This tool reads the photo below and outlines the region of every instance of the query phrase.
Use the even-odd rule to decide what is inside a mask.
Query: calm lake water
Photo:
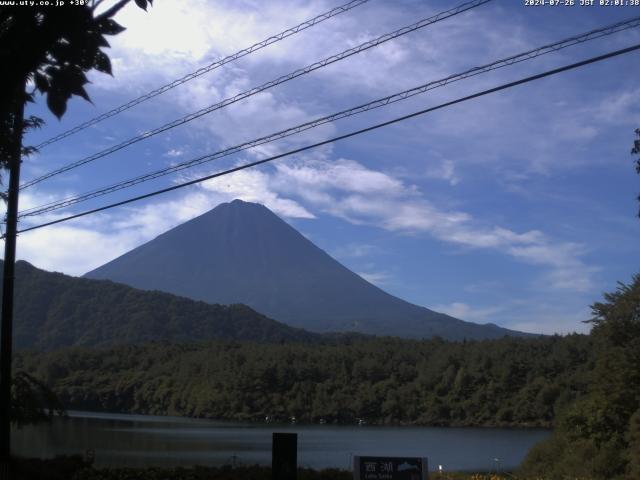
[[[14,432],[12,449],[17,455],[47,457],[64,454],[82,454],[88,449],[95,450],[96,466],[179,466],[237,464],[271,464],[271,440],[273,432],[296,432],[298,436],[298,465],[316,468],[350,468],[352,455],[427,456],[431,470],[442,464],[445,470],[476,470],[507,469],[517,467],[531,447],[548,436],[551,431],[543,429],[455,428],[263,424],[226,422],[166,417],[78,412],[69,412],[69,418],[56,418],[52,424],[26,427]]]

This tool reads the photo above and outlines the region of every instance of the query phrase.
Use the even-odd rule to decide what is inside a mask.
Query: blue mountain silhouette
[[[528,335],[489,324],[481,325],[460,320],[407,302],[385,292],[343,266],[263,205],[236,200],[220,205],[208,212],[168,231],[114,260],[86,274],[87,278],[112,280],[145,290],[158,290],[206,302],[227,304],[242,303],[270,317],[289,325],[317,332],[348,331],[413,338],[480,339]]]

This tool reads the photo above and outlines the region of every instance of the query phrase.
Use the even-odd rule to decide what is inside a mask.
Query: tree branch
[[[130,0],[120,0],[120,1],[110,8],[98,16],[97,15],[96,19],[101,20],[106,18],[110,18],[120,11],[124,6],[130,2]]]
[[[99,5],[103,3],[104,0],[94,0],[91,8],[94,12],[96,10]]]

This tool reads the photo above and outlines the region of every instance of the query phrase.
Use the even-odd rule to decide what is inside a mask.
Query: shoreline
[[[454,422],[446,424],[442,423],[438,424],[413,423],[409,422],[399,423],[367,421],[363,423],[353,422],[314,422],[298,421],[294,422],[280,421],[270,421],[260,420],[261,417],[236,418],[232,417],[225,418],[195,417],[176,415],[163,415],[123,411],[68,409],[67,413],[69,417],[80,418],[102,418],[107,415],[113,419],[117,416],[122,416],[125,421],[137,416],[139,420],[151,422],[183,422],[187,423],[198,422],[209,422],[213,424],[220,423],[227,425],[234,423],[242,425],[248,424],[264,426],[270,425],[284,427],[301,426],[308,427],[321,426],[334,427],[379,427],[400,428],[404,427],[413,428],[454,428],[458,429],[469,428],[521,430],[538,430],[553,431],[553,426],[551,422],[523,424],[506,423],[498,424],[485,424]]]

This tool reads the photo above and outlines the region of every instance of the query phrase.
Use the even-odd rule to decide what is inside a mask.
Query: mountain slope
[[[23,260],[16,263],[14,342],[16,348],[52,349],[65,346],[90,346],[140,343],[152,341],[189,342],[214,339],[276,342],[289,341],[318,341],[318,335],[284,325],[268,318],[243,305],[213,305],[161,292],[148,292],[112,282],[78,278],[39,270]]]
[[[149,242],[86,274],[87,278],[108,279],[143,289],[164,291],[212,303],[243,303],[271,317],[290,325],[318,332],[337,331],[355,331],[372,334],[425,338],[437,335],[447,339],[497,338],[506,334],[522,335],[491,324],[481,325],[467,322],[408,303],[377,288],[343,266],[262,205],[237,200],[223,205],[168,231]]]

